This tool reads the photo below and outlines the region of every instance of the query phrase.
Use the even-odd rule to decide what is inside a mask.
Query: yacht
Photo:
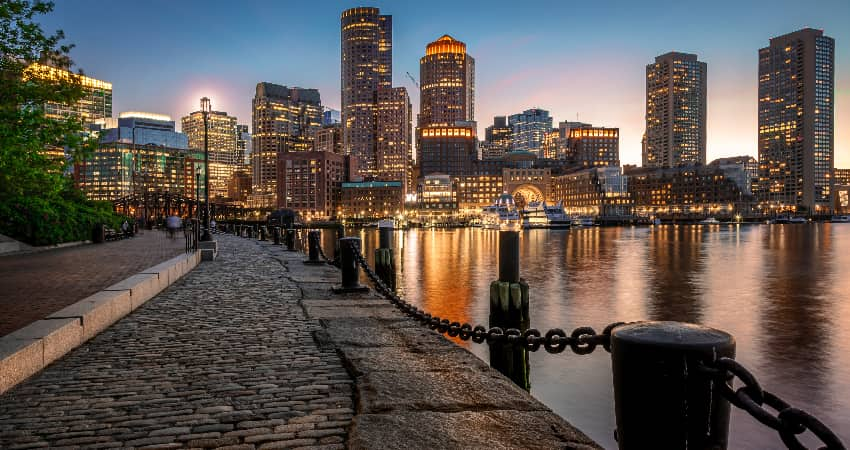
[[[832,217],[830,221],[832,223],[850,223],[850,216],[846,215],[837,215]]]
[[[589,216],[579,216],[579,217],[572,219],[572,227],[591,227],[595,225],[594,217]]]
[[[806,218],[804,217],[792,217],[788,219],[788,223],[793,224],[804,224],[808,222]]]
[[[504,193],[499,197],[494,205],[483,208],[481,216],[482,227],[486,229],[499,229],[503,226],[514,226],[518,227],[521,223],[519,213],[515,205],[513,198],[510,194]]]
[[[699,220],[699,224],[705,224],[709,225],[720,224],[720,221],[713,217],[709,217],[700,221]]]
[[[522,224],[524,228],[568,228],[571,224],[570,218],[566,215],[560,202],[556,205],[548,205],[544,202],[532,202],[528,204],[522,215],[523,219]]]

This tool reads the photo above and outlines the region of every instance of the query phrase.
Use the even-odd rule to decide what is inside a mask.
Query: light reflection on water
[[[846,443],[850,443],[850,266],[850,224],[813,224],[809,225],[736,225],[591,228],[572,230],[531,230],[520,233],[521,273],[530,285],[532,327],[542,330],[557,327],[568,330],[588,324],[599,331],[611,321],[672,320],[700,323],[730,332],[738,340],[737,358],[755,373],[763,387],[826,422]],[[451,320],[487,325],[489,284],[497,275],[498,232],[468,228],[451,230],[415,229],[395,233],[396,258],[402,295],[425,310]],[[532,394],[605,447],[615,448],[610,356],[600,349],[590,355],[533,353],[530,357]],[[776,434],[739,411],[733,411],[730,449],[783,448]],[[378,238],[376,230],[359,231],[369,263]],[[488,360],[487,346],[458,342],[481,358]]]

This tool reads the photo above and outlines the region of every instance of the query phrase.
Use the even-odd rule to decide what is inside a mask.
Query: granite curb
[[[200,252],[179,255],[142,271],[58,311],[0,338],[0,395],[46,367],[70,351],[84,343],[146,302],[197,266],[200,261]]]

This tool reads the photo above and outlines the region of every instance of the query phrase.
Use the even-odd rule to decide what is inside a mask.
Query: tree
[[[97,208],[74,191],[71,181],[64,173],[68,161],[52,158],[44,152],[50,148],[65,148],[75,159],[81,159],[90,151],[91,145],[85,136],[82,120],[76,116],[59,119],[46,117],[45,105],[51,103],[73,105],[83,96],[81,76],[70,72],[73,63],[69,55],[72,45],[63,44],[64,33],[60,30],[51,35],[45,33],[34,18],[53,11],[53,3],[27,0],[3,0],[0,4],[0,232],[35,244],[52,243],[66,239],[78,239],[91,220],[104,220],[103,207]],[[33,224],[34,220],[42,222],[55,215],[73,222],[80,228],[72,232],[49,232],[44,223]],[[92,217],[69,217],[74,212]],[[65,69],[69,72],[58,71],[52,68]]]

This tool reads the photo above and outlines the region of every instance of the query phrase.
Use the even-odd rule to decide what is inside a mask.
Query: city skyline
[[[641,163],[640,139],[644,129],[645,65],[658,55],[671,51],[696,53],[709,65],[707,160],[733,155],[757,155],[757,90],[758,50],[771,38],[808,26],[822,30],[836,39],[835,167],[850,166],[850,32],[845,25],[850,17],[850,5],[836,1],[789,16],[780,5],[736,5],[737,14],[729,15],[725,6],[712,4],[696,19],[685,6],[669,6],[660,17],[650,17],[627,4],[611,6],[606,10],[586,5],[571,7],[553,4],[542,14],[494,4],[484,8],[460,5],[451,7],[457,14],[439,14],[440,6],[397,5],[380,2],[315,5],[241,5],[239,10],[217,8],[215,2],[197,17],[198,5],[114,5],[94,1],[59,5],[42,23],[46,30],[63,29],[75,48],[71,56],[88,75],[114,84],[114,111],[145,110],[182,117],[195,109],[199,97],[211,97],[214,108],[238,117],[241,124],[249,121],[253,88],[257,82],[264,81],[320,90],[324,105],[339,110],[339,16],[345,8],[364,5],[380,7],[382,14],[393,15],[393,85],[407,88],[415,111],[419,109],[419,92],[406,77],[406,71],[416,75],[422,47],[445,33],[467,43],[469,53],[476,58],[476,116],[479,136],[496,115],[511,115],[536,106],[550,111],[555,122],[574,120],[619,128],[622,163]],[[274,26],[274,17],[303,17],[283,28]],[[145,38],[146,50],[137,52],[125,42]],[[149,28],[126,25],[157,22],[159,33],[149,34]],[[725,33],[693,32],[694,27],[712,29],[722,26]],[[270,51],[279,56],[262,60],[256,56]],[[104,39],[120,31],[123,39]],[[105,20],[119,12],[122,21]],[[635,19],[645,29],[633,32]],[[207,29],[213,38],[198,33]]]

